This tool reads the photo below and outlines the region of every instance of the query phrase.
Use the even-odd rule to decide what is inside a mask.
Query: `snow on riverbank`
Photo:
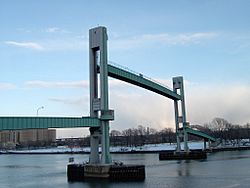
[[[158,151],[171,150],[175,150],[176,146],[176,144],[163,143],[161,144],[148,144],[143,146],[137,147],[123,147],[119,146],[115,147],[110,147],[110,151],[113,152],[123,152],[140,151],[144,152],[149,151]],[[13,153],[31,153],[29,154],[36,153],[69,153],[76,152],[74,153],[85,152],[90,152],[90,148],[89,147],[79,148],[80,147],[71,148],[64,146],[58,146],[60,147],[52,148],[37,149],[27,150],[10,150],[6,152]],[[189,142],[189,148],[192,149],[203,149],[203,142]],[[182,142],[182,148],[184,147]],[[101,148],[98,149],[101,151]]]

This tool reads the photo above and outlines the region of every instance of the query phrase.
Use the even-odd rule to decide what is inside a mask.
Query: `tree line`
[[[175,132],[173,129],[169,128],[165,128],[161,130],[157,131],[156,129],[147,127],[140,125],[136,128],[132,128],[126,129],[122,131],[112,130],[110,133],[110,145],[113,146],[121,146],[134,147],[141,146],[147,144],[171,143],[177,142],[176,141],[176,137]]]
[[[176,137],[175,130],[171,128],[165,128],[161,130],[156,129],[140,125],[135,128],[129,128],[121,131],[117,130],[110,130],[110,145],[113,146],[136,147],[141,146],[147,144],[171,143],[176,143]],[[210,135],[218,139],[219,142],[222,142],[234,144],[238,144],[242,139],[247,139],[250,143],[250,124],[248,123],[244,125],[237,125],[230,123],[226,120],[222,118],[214,118],[212,121],[203,125],[191,125],[191,128],[197,129]],[[87,137],[76,139],[67,139],[56,144],[61,145],[67,145],[71,147],[77,146],[84,147],[90,147],[90,138],[88,135]],[[201,140],[201,138],[189,135],[189,140]]]
[[[240,141],[244,139],[248,140],[249,143],[250,141],[250,123],[246,123],[245,125],[233,124],[222,118],[215,118],[209,123],[204,124],[204,129],[206,129],[207,133],[208,133],[216,138],[221,142],[229,143],[234,144],[239,144]]]
[[[174,143],[176,142],[176,137],[175,130],[171,128],[165,128],[161,130],[158,130],[140,125],[136,128],[131,128],[120,131],[116,130],[112,130],[110,133],[110,142],[111,146],[123,146],[134,147],[141,146],[145,144]],[[246,123],[245,125],[233,124],[222,118],[215,117],[211,122],[201,125],[191,125],[191,128],[204,132],[218,139],[218,143],[222,143],[239,144],[240,141],[247,138],[250,143],[250,123]],[[201,138],[189,135],[189,140],[201,140]]]

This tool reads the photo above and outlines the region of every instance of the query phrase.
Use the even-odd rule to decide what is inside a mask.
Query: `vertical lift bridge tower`
[[[109,141],[109,121],[114,119],[114,111],[109,109],[108,92],[108,69],[107,46],[107,39],[108,41],[107,31],[105,27],[97,27],[89,30],[89,61],[90,89],[90,116],[94,118],[99,118],[101,123],[100,128],[90,128],[91,138],[91,145],[90,164],[97,164],[99,163],[104,164],[110,164],[112,160],[109,149],[110,144]],[[176,127],[177,145],[176,152],[181,152],[181,147],[180,142],[182,137],[184,141],[184,152],[188,152],[189,150],[187,143],[188,139],[188,135],[186,131],[186,127],[188,124],[186,121],[186,116],[184,94],[184,90],[183,77],[173,77],[173,91],[171,92],[178,94],[181,98],[174,99],[175,117]],[[101,138],[101,158],[100,160],[98,152],[99,146],[99,138]]]
[[[108,91],[108,73],[107,60],[108,62],[107,53],[107,42],[108,38],[106,28],[104,27],[98,27],[89,30],[89,66],[90,72],[89,70],[90,82],[90,116],[100,119],[101,124],[100,128],[90,128],[91,137],[90,139],[91,145],[90,164],[96,164],[100,163],[99,154],[99,139],[101,136],[101,151],[102,149],[101,158],[101,164],[111,164],[111,157],[109,149],[110,144],[109,143],[109,121],[114,119],[114,110],[109,110]],[[99,81],[98,78],[98,72],[100,72]]]
[[[89,164],[81,165],[68,165],[68,180],[81,180],[81,181],[87,178],[107,178],[117,180],[140,180],[140,181],[145,179],[145,165],[125,165],[113,164],[110,153],[109,132],[109,121],[114,119],[114,111],[109,109],[108,92],[108,75],[107,40],[108,40],[106,28],[104,27],[98,27],[89,30],[89,60],[90,92],[90,114],[91,118],[95,118],[99,119],[100,127],[90,127],[90,141],[91,151],[89,159]],[[101,137],[101,159],[99,153],[99,141]]]
[[[114,111],[109,109],[108,80],[108,76],[119,79],[138,86],[152,91],[174,100],[176,131],[177,142],[176,153],[189,153],[189,150],[187,142],[190,129],[186,120],[186,116],[184,94],[184,86],[182,77],[173,77],[173,91],[141,76],[108,64],[107,49],[107,31],[105,27],[97,27],[89,30],[89,68],[90,90],[90,117],[99,121],[99,126],[90,128],[90,141],[91,151],[89,159],[89,163],[82,166],[68,166],[68,179],[78,179],[89,177],[97,178],[98,177],[121,179],[140,180],[145,180],[145,165],[113,165],[110,153],[109,132],[109,121],[114,120]],[[184,152],[182,152],[180,143],[183,138],[184,144]],[[101,139],[101,158],[99,155],[99,142]],[[192,131],[194,135],[198,133]]]

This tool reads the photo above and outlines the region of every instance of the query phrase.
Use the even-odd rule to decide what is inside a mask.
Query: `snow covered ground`
[[[148,144],[143,146],[137,147],[123,147],[119,146],[115,147],[110,147],[110,151],[113,152],[121,152],[140,151],[156,151],[169,150],[173,150],[176,148],[176,144],[163,143],[161,144]],[[80,147],[71,148],[64,146],[58,146],[60,147],[42,149],[22,150],[10,150],[7,152],[16,153],[59,153],[78,152],[90,152],[90,148],[89,147],[79,148]],[[188,144],[190,149],[203,149],[204,145],[203,142],[189,142],[189,144]],[[184,147],[182,143],[182,148]],[[98,149],[101,151],[101,148]]]
[[[175,150],[176,148],[176,144],[163,143],[161,144],[148,144],[143,146],[137,147],[123,147],[119,146],[115,147],[110,147],[110,151],[113,152],[122,152],[139,151],[143,151],[141,152],[148,151],[158,151]],[[0,153],[6,153],[4,152],[15,153],[58,153],[85,152],[90,152],[90,147],[86,147],[82,148],[78,147],[70,148],[66,146],[57,146],[59,147],[51,148],[40,149],[24,150],[16,150],[0,151]],[[237,147],[240,145],[241,146],[250,146],[250,143],[248,139],[244,139],[239,142],[239,145],[233,142],[228,143],[223,143],[217,146],[217,148]],[[190,149],[204,149],[204,144],[202,141],[198,142],[194,142],[188,141],[188,145]],[[184,148],[183,142],[181,145],[182,149]],[[99,151],[101,151],[101,148],[99,148]]]

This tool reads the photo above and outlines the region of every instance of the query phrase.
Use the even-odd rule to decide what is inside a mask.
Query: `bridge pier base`
[[[159,153],[159,160],[196,160],[205,159],[207,158],[207,154],[206,151],[198,150],[191,150],[188,152],[183,151],[179,152],[163,152]]]
[[[143,165],[134,165],[112,164],[108,165],[106,164],[102,165],[98,164],[95,165],[91,164],[69,164],[67,167],[67,171],[68,181],[72,182],[75,181],[89,181],[98,179],[98,181],[102,180],[117,181],[144,181],[145,179],[145,166]]]

